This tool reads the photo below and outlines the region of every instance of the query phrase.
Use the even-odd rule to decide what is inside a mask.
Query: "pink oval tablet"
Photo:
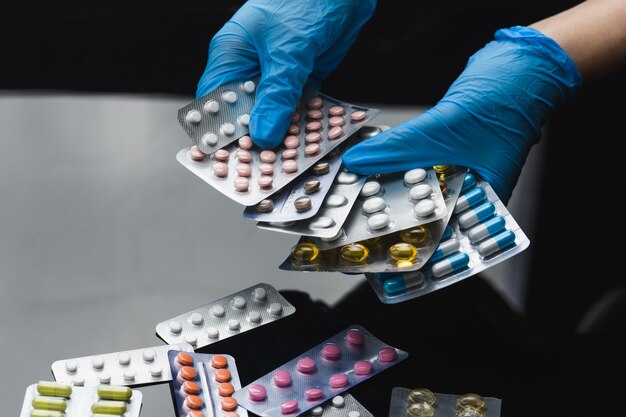
[[[328,138],[331,139],[336,139],[342,136],[343,134],[343,129],[339,126],[334,126],[336,127],[332,127],[328,132]]]
[[[273,163],[276,159],[276,155],[273,151],[267,150],[265,150],[260,153],[260,159],[262,162],[269,163]]]
[[[298,170],[298,166],[297,161],[293,160],[294,159],[288,159],[290,160],[285,160],[282,164],[282,170],[286,173],[293,173],[297,171]]]
[[[397,353],[395,348],[391,347],[386,347],[381,349],[378,353],[378,359],[382,362],[390,362],[395,360],[397,356]]]
[[[352,122],[359,122],[365,119],[366,117],[366,112],[364,111],[353,111],[350,116]]]
[[[321,110],[313,109],[315,110],[311,110],[307,111],[306,117],[309,119],[317,120],[322,119],[323,115],[322,111]]]
[[[275,373],[273,378],[275,383],[278,387],[286,387],[292,384],[292,379],[290,373],[284,370],[280,370]]]
[[[291,124],[288,128],[287,133],[291,135],[298,135],[300,132],[300,127],[296,124]]]
[[[348,380],[347,375],[346,375],[342,373],[338,373],[340,374],[335,374],[330,377],[329,379],[329,383],[332,389],[333,388],[341,388],[346,386],[348,382]]]
[[[273,178],[270,176],[264,175],[260,177],[259,177],[257,181],[259,186],[262,188],[271,188],[273,185]]]
[[[195,161],[203,161],[205,158],[206,154],[200,150],[197,146],[193,146],[190,152],[190,158]]]
[[[328,124],[331,126],[343,126],[345,122],[344,121],[343,117],[342,117],[334,116],[336,117],[332,117],[328,120]]]
[[[237,151],[236,156],[239,161],[243,163],[247,163],[251,162],[252,158],[252,154],[249,151],[241,149]]]
[[[293,149],[298,148],[300,144],[300,141],[298,137],[293,135],[288,135],[290,136],[285,137],[283,143],[286,148]]]
[[[298,123],[300,119],[300,114],[299,112],[295,112],[292,114],[291,121],[293,123]]]
[[[259,170],[262,174],[267,175],[273,175],[274,171],[274,166],[271,164],[265,163],[261,163],[259,166]]]
[[[330,343],[325,345],[324,346],[322,350],[322,355],[325,359],[332,360],[338,360],[341,356],[341,349],[335,344]]]
[[[214,163],[212,168],[215,175],[219,177],[223,177],[227,176],[228,172],[228,165],[222,162],[218,162]]]
[[[321,139],[321,134],[318,132],[310,132],[312,133],[308,133],[305,137],[305,141],[308,143],[312,143],[319,142]]]
[[[259,384],[252,384],[248,389],[248,394],[249,398],[253,401],[262,401],[265,399],[267,395],[265,387]]]
[[[305,390],[305,397],[307,401],[312,401],[321,399],[323,397],[323,393],[322,389],[316,388],[312,388]]]
[[[250,177],[251,173],[251,166],[247,164],[241,164],[237,165],[236,170],[237,174],[242,177]]]
[[[316,143],[313,143],[306,146],[304,151],[307,156],[309,156],[314,155],[318,153],[320,149],[320,145]]]
[[[353,368],[356,375],[367,375],[371,373],[372,368],[372,364],[368,361],[356,361]]]
[[[228,160],[229,156],[229,152],[228,151],[224,149],[220,149],[213,154],[214,159],[218,160],[223,162]]]
[[[297,157],[298,151],[295,149],[285,149],[281,154],[283,160],[294,159]],[[306,153],[306,148],[305,151]]]
[[[347,332],[346,338],[348,342],[352,345],[359,346],[363,345],[364,341],[364,336],[359,330],[353,329]]]
[[[234,184],[236,190],[242,192],[247,191],[249,187],[249,180],[243,177],[239,177],[235,179]]]
[[[284,414],[289,414],[293,413],[298,410],[298,404],[297,400],[289,400],[284,402],[280,405],[281,413]]]
[[[306,131],[308,132],[320,130],[322,126],[321,122],[317,121],[314,121],[306,123],[305,128]]]
[[[307,108],[310,109],[319,109],[322,107],[323,103],[323,101],[321,97],[311,97],[307,102]]]
[[[312,373],[316,371],[316,366],[315,362],[312,358],[306,357],[302,358],[297,361],[297,365],[296,367],[297,371],[304,373]]]
[[[252,149],[253,145],[253,143],[249,135],[244,135],[238,140],[238,144],[241,149],[248,150]]]
[[[328,113],[329,111],[330,116],[341,116],[344,114],[344,110],[342,106],[336,105],[330,107]]]

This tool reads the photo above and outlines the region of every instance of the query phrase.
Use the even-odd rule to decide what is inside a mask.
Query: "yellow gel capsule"
[[[462,395],[457,398],[457,406],[461,408],[469,406],[477,409],[481,409],[484,406],[485,402],[484,398],[480,395],[475,393],[467,393]]]
[[[40,381],[36,386],[37,390],[41,395],[45,396],[60,397],[69,398],[72,393],[72,388],[70,385],[62,384],[56,382],[44,381]]]
[[[340,252],[341,257],[347,261],[356,262],[363,262],[367,258],[369,254],[369,250],[364,245],[357,243],[352,243],[341,247]]]
[[[315,244],[306,242],[304,243],[300,243],[296,245],[292,248],[292,258],[297,261],[302,262],[310,262],[316,259],[319,254],[319,250]]]
[[[29,415],[31,417],[65,417],[64,413],[60,411],[46,410],[32,410]]]
[[[430,234],[429,230],[422,226],[419,226],[414,228],[401,231],[400,236],[402,241],[416,245],[420,245],[426,241]]]
[[[65,411],[67,407],[67,403],[65,399],[56,397],[46,396],[36,396],[32,401],[32,405],[34,409],[41,410],[48,410]]]
[[[483,417],[483,414],[481,410],[473,407],[468,406],[462,408],[456,412],[456,417]]]
[[[447,182],[444,180],[440,180],[439,183],[440,189],[443,195],[444,194],[445,194],[447,190]]]
[[[402,242],[403,243],[398,243],[391,246],[388,251],[391,258],[397,261],[411,261],[415,259],[418,253],[417,248],[410,243]]]
[[[436,171],[434,172],[440,173],[444,172],[450,167],[447,165],[434,165],[433,168]]]
[[[132,389],[128,387],[116,386],[99,386],[97,389],[98,398],[106,400],[116,400],[127,401],[131,398],[132,394]]]
[[[126,403],[121,401],[113,401],[103,400],[99,401],[92,405],[91,409],[94,414],[117,415],[122,415],[126,412],[127,408]]]
[[[430,390],[425,388],[417,388],[411,390],[408,394],[407,399],[409,403],[415,403],[424,402],[432,406],[436,403],[436,397],[434,393]]]
[[[412,403],[407,406],[407,412],[408,416],[413,417],[433,417],[434,413],[434,408],[426,402],[419,402],[415,403]]]

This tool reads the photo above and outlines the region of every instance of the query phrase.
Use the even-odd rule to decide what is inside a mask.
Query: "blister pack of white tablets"
[[[170,385],[177,415],[179,417],[248,417],[247,411],[238,405],[237,401],[232,396],[235,391],[242,388],[234,358],[230,355],[220,354],[206,354],[171,351],[168,353],[170,370],[174,377]]]
[[[108,384],[115,385],[133,386],[154,384],[167,382],[171,380],[167,356],[167,352],[172,349],[188,352],[193,352],[193,347],[186,343],[181,343],[172,346],[164,345],[118,352],[94,355],[56,361],[51,365],[53,376],[57,382],[66,383],[76,386],[92,386]]]
[[[288,316],[295,312],[295,307],[291,304],[272,286],[264,283],[256,285],[219,299],[157,324],[156,329],[157,336],[169,344],[188,343],[197,349],[270,323]]]
[[[468,393],[457,395],[439,393],[435,393],[426,388],[418,388],[410,389],[399,387],[394,387],[392,391],[390,406],[389,417],[500,417],[501,409],[501,399],[490,397],[484,397],[479,394],[473,393]]]
[[[253,206],[281,189],[295,179],[342,143],[347,140],[358,130],[379,114],[378,110],[354,105],[331,98],[315,91],[308,90],[303,96],[303,106],[294,113],[292,123],[288,128],[283,143],[273,150],[260,148],[254,144],[249,136],[242,136],[238,141],[220,149],[211,155],[205,155],[198,147],[190,146],[178,152],[177,159],[182,165],[223,194],[242,205]]]
[[[189,104],[178,111],[178,121],[195,144],[204,154],[210,154],[225,146],[248,133],[248,128],[250,117],[250,112],[255,102],[255,92],[259,77],[253,79],[236,81],[221,86]]]
[[[373,415],[350,394],[346,394],[344,395],[338,395],[324,403],[310,410],[305,416],[318,417],[373,417]]]
[[[241,406],[255,414],[265,417],[295,416],[303,413],[340,394],[350,388],[368,379],[407,358],[409,353],[387,345],[375,337],[361,326],[354,325],[337,334],[241,389],[236,391],[233,396]]]
[[[397,303],[420,296],[455,283],[506,260],[526,249],[530,243],[527,237],[487,182],[479,179],[471,172],[464,177],[463,190],[457,201],[447,228],[437,248],[424,267],[417,271],[404,274],[391,275],[365,274],[382,303]]]
[[[27,387],[21,412],[19,417],[83,417],[87,416],[98,417],[109,415],[128,417],[139,417],[142,403],[142,392],[127,387],[117,386],[77,387],[56,382],[41,381]]]

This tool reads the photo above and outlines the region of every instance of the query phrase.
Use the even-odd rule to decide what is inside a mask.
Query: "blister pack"
[[[218,354],[205,354],[170,351],[168,354],[171,372],[174,377],[170,385],[175,405],[177,417],[247,417],[247,411],[241,408],[232,396],[235,390],[242,388],[234,358],[230,355]]]
[[[130,350],[55,361],[51,366],[53,375],[57,382],[68,383],[77,386],[92,386],[108,384],[123,386],[133,386],[163,383],[171,380],[167,356],[167,352],[172,349],[188,352],[193,352],[193,347],[187,343],[180,343],[176,345],[161,345],[153,347]]]
[[[529,240],[490,186],[486,181],[477,179],[473,173],[467,173],[464,179],[463,190],[456,203],[454,211],[447,228],[437,248],[423,268],[406,274],[390,275],[365,274],[382,303],[397,303],[420,296],[460,281],[497,264],[519,253],[528,247]]]
[[[238,141],[220,149],[208,157],[199,148],[191,146],[178,152],[177,159],[180,163],[200,178],[231,199],[246,206],[252,206],[276,192],[299,176],[326,155],[349,138],[364,125],[378,115],[379,111],[339,101],[314,91],[308,90],[303,96],[304,106],[295,112],[282,144],[273,150],[262,149],[255,145],[249,136],[242,136]]]
[[[373,417],[373,415],[350,394],[346,394],[344,395],[338,395],[318,406],[311,409],[308,413],[304,414],[305,416],[318,417]]]
[[[156,329],[157,336],[169,344],[190,343],[196,350],[216,342],[264,325],[293,314],[296,309],[275,288],[267,284],[261,283],[233,294],[219,299],[157,324]]]
[[[250,117],[250,112],[255,102],[255,92],[259,77],[248,80],[242,80],[228,83],[215,89],[199,99],[195,100],[178,111],[178,121],[195,144],[204,154],[211,154],[234,141],[247,133]]]
[[[425,388],[408,389],[400,387],[393,387],[390,406],[389,417],[500,417],[501,409],[501,400],[493,397],[484,397],[475,393],[469,393],[458,395],[435,393]]]
[[[234,397],[239,404],[253,413],[265,417],[275,417],[287,415],[295,416],[305,412],[327,400],[368,379],[408,357],[408,353],[385,344],[362,327],[354,325],[350,327],[281,366],[250,384],[235,392]]]
[[[109,415],[128,417],[139,417],[142,403],[142,395],[139,391],[120,386],[74,387],[70,385],[47,381],[41,381],[27,387],[20,417],[83,417],[87,416],[98,417]]]

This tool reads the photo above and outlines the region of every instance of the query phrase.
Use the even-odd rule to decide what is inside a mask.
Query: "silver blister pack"
[[[447,229],[441,241],[425,266],[418,271],[390,276],[386,275],[366,274],[367,279],[382,302],[387,303],[396,303],[417,297],[450,285],[469,277],[508,259],[526,249],[530,243],[527,237],[488,183],[475,177],[472,172],[465,175],[462,194],[457,201]]]
[[[250,112],[255,102],[255,92],[259,77],[252,78],[254,79],[231,82],[217,88],[199,99],[195,100],[178,111],[178,121],[197,147],[207,154],[211,154],[248,133]]]
[[[415,411],[422,412],[426,415],[431,415],[434,417],[476,417],[480,416],[485,417],[500,417],[501,409],[501,399],[490,397],[479,397],[485,401],[481,408],[473,408],[462,414],[462,407],[456,403],[460,396],[456,395],[439,393],[434,393],[436,400],[434,406],[426,405]],[[394,387],[392,391],[390,406],[389,417],[409,417],[407,410],[409,404],[408,395],[411,390],[406,388],[398,387]],[[474,412],[477,409],[480,413]],[[430,414],[430,410],[435,413]],[[424,411],[420,410],[427,409]]]
[[[324,403],[310,410],[305,416],[316,417],[373,417],[373,415],[350,394],[346,394],[344,395],[337,395]]]
[[[182,165],[223,194],[242,205],[252,206],[278,191],[295,179],[346,140],[378,114],[379,110],[362,107],[337,100],[308,89],[303,99],[304,105],[294,113],[294,123],[289,126],[282,144],[273,150],[262,149],[253,144],[249,136],[242,136],[238,141],[220,149],[211,155],[202,155],[192,145],[178,152],[177,159]],[[312,119],[307,114],[314,111],[321,119]],[[354,114],[360,115],[359,120],[352,121]],[[330,116],[334,113],[342,112],[343,116]],[[338,120],[342,120],[343,125],[338,125]],[[307,108],[313,103],[315,108]]]
[[[265,417],[281,417],[285,415],[298,415],[311,409],[407,358],[409,353],[387,345],[375,337],[361,326],[354,325],[349,327],[318,345],[286,363],[239,390],[233,395],[240,405],[257,415]]]
[[[231,415],[227,413],[235,413],[240,417],[248,417],[247,411],[238,405],[232,397],[235,390],[241,389],[241,384],[234,358],[226,354],[206,354],[194,353],[188,354],[175,351],[170,351],[168,355],[171,374],[175,376],[170,385],[174,400],[176,413],[178,417],[192,416],[191,411],[196,411],[205,416],[220,417]]]
[[[78,387],[46,381],[41,381],[27,387],[21,411],[19,417],[81,417],[104,414],[125,417],[139,417],[142,404],[142,392],[125,387],[104,386],[100,387]]]
[[[133,386],[163,383],[171,380],[167,356],[167,351],[173,349],[189,352],[193,352],[193,347],[186,343],[181,343],[175,346],[162,345],[151,347],[82,357],[55,361],[51,366],[53,375],[57,382],[68,383],[78,386],[94,386],[104,384],[109,384],[119,386]]]
[[[156,329],[156,335],[169,344],[188,343],[197,349],[256,328],[288,316],[295,312],[295,308],[271,285],[261,283],[233,294],[219,299],[157,324]]]

